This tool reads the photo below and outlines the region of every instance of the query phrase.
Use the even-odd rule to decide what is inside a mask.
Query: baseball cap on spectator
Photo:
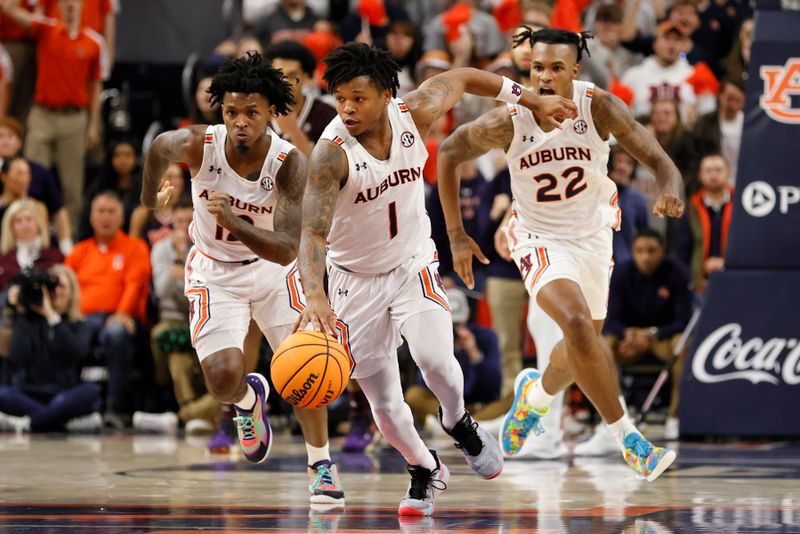
[[[469,306],[466,294],[461,290],[457,288],[451,288],[446,290],[447,297],[452,311],[452,319],[453,323],[465,323],[468,321],[470,312]]]
[[[688,37],[680,26],[674,22],[668,20],[658,25],[656,31],[656,37],[664,37],[669,34],[673,34],[678,36],[679,38],[683,39]]]

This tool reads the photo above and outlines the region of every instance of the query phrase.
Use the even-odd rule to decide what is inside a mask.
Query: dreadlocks
[[[281,71],[272,67],[271,62],[258,53],[250,51],[246,57],[226,60],[215,75],[207,92],[211,95],[210,102],[212,106],[222,102],[225,93],[258,93],[265,97],[270,105],[274,105],[278,115],[287,115],[295,103],[291,87],[284,77]]]
[[[526,29],[515,36],[513,46],[516,47],[527,40],[529,41],[532,47],[538,42],[546,44],[568,44],[576,46],[577,56],[577,62],[581,62],[583,50],[590,57],[587,40],[593,38],[592,32],[584,31],[577,33],[559,29],[544,29],[537,31],[533,31],[530,27],[525,26]]]
[[[361,43],[350,42],[330,52],[322,61],[327,65],[323,76],[332,94],[338,85],[345,83],[359,76],[368,76],[377,86],[381,90],[389,89],[395,98],[399,86],[398,73],[400,69],[396,62],[392,59],[388,51],[383,50]]]

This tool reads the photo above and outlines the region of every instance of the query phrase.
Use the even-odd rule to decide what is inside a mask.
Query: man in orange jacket
[[[100,348],[105,355],[109,376],[106,415],[107,424],[119,428],[126,426],[128,417],[131,410],[129,382],[134,354],[134,338],[138,325],[145,320],[151,272],[149,251],[144,241],[130,237],[120,230],[123,224],[123,205],[116,193],[108,191],[98,194],[92,202],[90,220],[94,233],[93,237],[78,243],[64,262],[77,274],[81,293],[80,300],[80,310],[86,317],[87,329],[91,334],[94,346]]]

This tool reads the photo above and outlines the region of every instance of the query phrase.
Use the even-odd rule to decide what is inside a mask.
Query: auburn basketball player
[[[142,202],[150,209],[162,207],[171,193],[171,185],[158,190],[157,179],[171,162],[185,162],[191,170],[194,217],[190,231],[194,244],[187,259],[185,292],[190,302],[190,322],[193,346],[197,352],[210,393],[223,402],[235,404],[239,439],[246,459],[256,463],[266,460],[273,439],[266,413],[269,385],[260,373],[245,374],[242,347],[252,316],[274,349],[293,329],[302,296],[297,290],[299,281],[294,263],[300,236],[301,202],[306,176],[306,158],[291,144],[282,140],[268,126],[275,115],[285,115],[294,103],[291,88],[280,72],[258,54],[252,53],[246,57],[225,61],[208,89],[212,105],[220,103],[225,124],[210,126],[200,125],[163,133],[155,139],[145,161]],[[296,410],[307,443],[312,502],[341,502],[345,498],[328,451],[326,410]]]
[[[606,177],[610,136],[655,174],[660,192],[653,209],[655,215],[679,217],[684,207],[679,197],[681,174],[650,133],[633,119],[631,112],[617,97],[576,78],[588,35],[549,29],[519,34],[516,42],[530,42],[532,49],[531,78],[535,90],[541,95],[554,94],[573,99],[578,109],[577,117],[564,122],[561,130],[539,122],[526,108],[514,104],[496,109],[459,129],[440,146],[439,161],[440,193],[450,237],[455,269],[470,286],[472,254],[481,255],[476,243],[465,234],[459,217],[457,165],[497,147],[505,151],[511,175],[514,214],[508,226],[512,253],[532,297],[563,331],[566,342],[554,352],[543,376],[537,369],[523,370],[515,380],[515,399],[501,429],[501,444],[506,455],[516,455],[530,433],[543,433],[540,418],[547,415],[552,397],[575,381],[603,416],[630,467],[649,480],[654,480],[674,461],[675,451],[651,446],[622,411],[615,369],[607,351],[603,350],[599,336],[606,314],[609,281],[612,268],[612,230],[620,225],[616,186]]]
[[[403,400],[396,351],[404,336],[427,384],[441,402],[440,420],[446,432],[454,438],[474,472],[484,478],[492,478],[500,473],[504,462],[496,439],[480,428],[463,407],[463,376],[453,353],[452,322],[446,296],[437,272],[437,256],[430,234],[430,222],[425,211],[422,171],[427,157],[424,140],[432,123],[454,106],[465,92],[512,101],[520,100],[539,111],[549,124],[558,124],[553,117],[572,116],[572,103],[562,98],[542,99],[510,81],[476,69],[456,69],[431,78],[401,100],[396,98],[399,68],[387,52],[363,44],[349,43],[331,52],[325,59],[324,77],[335,100],[338,116],[328,126],[312,154],[308,188],[303,201],[303,230],[298,261],[307,301],[297,328],[308,325],[340,335],[356,363],[353,374],[369,401],[377,424],[384,436],[407,460],[412,481],[399,507],[400,515],[431,515],[435,491],[445,489],[449,473],[434,451],[428,450],[414,428],[411,411]],[[327,256],[329,302],[322,288]]]

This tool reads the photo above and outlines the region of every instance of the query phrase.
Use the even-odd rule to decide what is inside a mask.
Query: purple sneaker
[[[350,430],[342,447],[343,452],[359,453],[363,452],[373,440],[374,436],[374,431],[371,427],[373,425],[356,422],[352,425]]]
[[[227,454],[235,442],[235,438],[230,435],[224,428],[218,428],[215,434],[208,441],[206,446],[210,453],[215,454]]]
[[[247,383],[255,390],[256,400],[254,408],[250,411],[245,411],[235,406],[238,416],[233,420],[236,421],[240,445],[247,460],[253,463],[262,463],[267,457],[271,448],[272,434],[267,415],[267,399],[269,392],[269,386],[266,380],[261,374],[251,373],[246,376]]]

